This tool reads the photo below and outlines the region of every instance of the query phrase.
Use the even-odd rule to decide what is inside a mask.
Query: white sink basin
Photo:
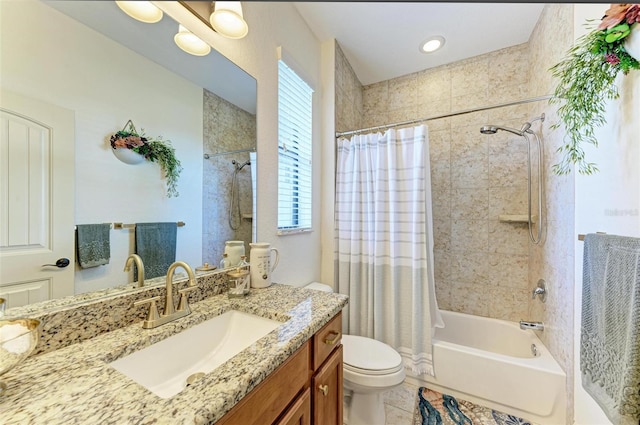
[[[281,322],[237,311],[231,310],[143,349],[110,363],[110,366],[132,379],[160,397],[169,398],[183,390],[187,385],[187,379],[195,374],[204,374],[208,373],[282,324]]]

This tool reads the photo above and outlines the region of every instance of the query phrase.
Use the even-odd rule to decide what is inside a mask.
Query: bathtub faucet
[[[544,324],[541,322],[529,322],[521,320],[520,319],[519,326],[520,324],[520,329],[525,330],[529,329],[543,331],[544,329]]]

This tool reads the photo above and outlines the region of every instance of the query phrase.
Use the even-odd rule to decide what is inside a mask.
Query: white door
[[[9,308],[73,294],[74,290],[74,124],[74,112],[6,91],[0,91],[0,297],[5,298]],[[62,266],[67,258],[70,263],[67,267],[48,266],[44,264],[57,264]]]

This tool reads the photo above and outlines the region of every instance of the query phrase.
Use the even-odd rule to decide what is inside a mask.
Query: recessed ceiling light
[[[420,52],[425,53],[431,53],[439,49],[444,45],[445,41],[444,37],[440,36],[434,36],[429,38],[421,43],[419,48]]]

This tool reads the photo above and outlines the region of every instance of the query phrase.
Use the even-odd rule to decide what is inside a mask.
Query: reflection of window
[[[312,88],[280,59],[279,63],[278,110],[279,155],[278,164],[278,228],[280,233],[311,228],[311,214],[312,198],[311,194],[312,146]]]

